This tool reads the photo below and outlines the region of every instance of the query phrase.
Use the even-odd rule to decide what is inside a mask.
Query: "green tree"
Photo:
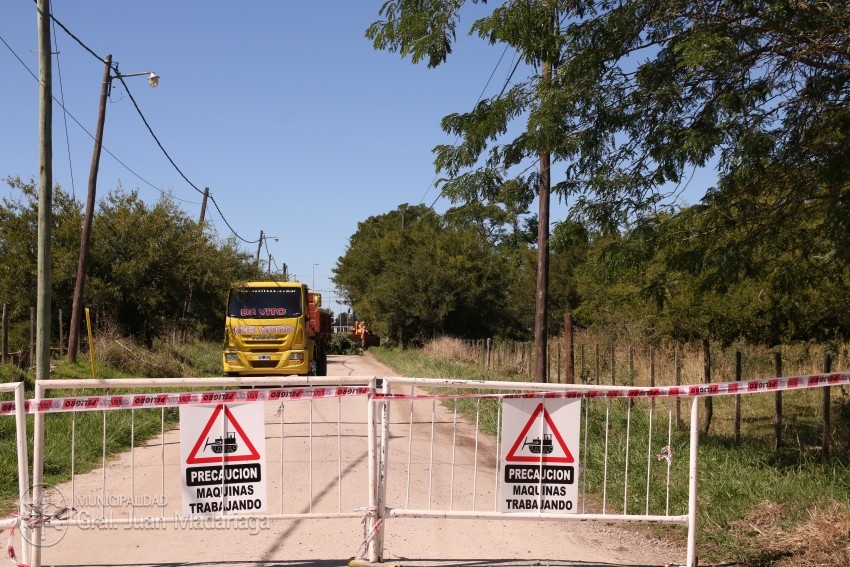
[[[850,10],[845,4],[760,1],[735,3],[716,0],[635,2],[518,0],[498,6],[470,26],[471,34],[515,49],[535,72],[469,112],[444,118],[445,131],[461,137],[458,145],[437,147],[436,165],[449,176],[442,189],[450,196],[470,202],[496,193],[522,164],[543,148],[564,166],[552,191],[574,198],[574,212],[605,235],[633,227],[667,209],[697,168],[712,167],[717,172],[718,185],[706,193],[703,218],[688,229],[694,240],[677,249],[664,245],[636,280],[613,279],[623,286],[613,296],[633,291],[655,302],[653,325],[676,334],[708,333],[749,335],[770,342],[780,337],[824,336],[847,328],[833,313],[847,311],[841,297],[847,273],[850,230],[850,104],[850,44],[846,40]],[[384,3],[379,20],[366,32],[375,45],[436,67],[451,53],[465,1],[428,2],[398,0]],[[526,119],[525,131],[503,143],[509,119]],[[519,175],[519,185],[533,195],[536,174]],[[729,303],[747,310],[723,311]]]
[[[536,195],[539,205],[538,222],[535,309],[535,380],[545,380],[547,355],[546,326],[548,317],[549,247],[550,162],[562,136],[562,115],[548,103],[552,95],[552,70],[562,48],[563,37],[558,30],[558,2],[552,1],[510,2],[493,10],[492,14],[474,22],[470,30],[493,44],[504,43],[517,51],[525,63],[536,68],[535,75],[490,99],[482,100],[471,112],[446,116],[441,124],[445,132],[455,135],[462,141],[457,145],[442,145],[437,148],[436,170],[448,173],[440,191],[454,202],[491,201],[512,193],[511,203],[531,202]],[[386,1],[379,12],[385,19],[372,24],[366,32],[375,47],[409,55],[414,63],[425,60],[430,68],[443,64],[451,51],[464,0],[441,2],[421,2],[417,0]],[[527,118],[527,129],[512,140],[503,141],[511,121],[522,116]],[[528,163],[533,157],[539,162],[539,170],[529,174]],[[511,168],[525,167],[521,173],[508,174]]]
[[[0,209],[0,285],[0,303],[7,305],[10,324],[10,348],[17,349],[29,345],[30,308],[36,307],[37,269],[38,189],[35,181],[24,182],[19,177],[10,177],[4,181],[12,190],[12,196],[4,197]],[[74,246],[78,247],[82,217],[82,207],[58,186],[53,191],[52,232],[52,312],[51,321],[57,321],[59,309],[67,317],[70,312],[70,299],[73,291],[76,266],[76,256]],[[58,325],[51,325],[52,333],[51,340],[58,341]]]
[[[205,334],[216,332],[221,325],[228,289],[233,282],[257,276],[249,254],[238,252],[232,242],[219,247],[210,234],[204,232],[165,195],[153,206],[145,205],[136,192],[124,193],[120,188],[113,191],[100,203],[94,220],[88,283],[86,290],[87,302],[106,320],[117,324],[122,332],[138,338],[148,345],[167,332],[186,331]],[[191,296],[191,312],[187,302]]]
[[[471,338],[491,336],[505,324],[506,289],[503,280],[503,261],[489,242],[481,236],[481,226],[448,221],[427,207],[403,205],[390,213],[371,217],[359,224],[357,232],[350,237],[349,246],[334,268],[334,281],[352,305],[359,319],[367,321],[373,330],[403,345],[440,334],[447,334]]]

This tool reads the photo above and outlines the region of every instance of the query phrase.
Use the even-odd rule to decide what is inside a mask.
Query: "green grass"
[[[178,408],[124,410],[68,413],[45,414],[45,448],[44,481],[50,485],[70,480],[71,471],[82,473],[101,466],[105,454],[108,459],[159,434],[163,430],[174,426],[178,419]],[[125,341],[110,339],[95,344],[96,360],[95,373],[98,378],[221,376],[220,347],[217,343],[161,344],[153,351],[148,351]],[[13,415],[0,418],[0,517],[6,517],[17,508],[17,450],[15,436],[15,421]],[[81,355],[76,363],[55,360],[50,378],[59,379],[91,378],[93,373],[88,355]],[[32,397],[33,376],[7,364],[0,366],[0,380],[7,382],[25,380],[28,398]],[[100,389],[74,390],[50,390],[48,397],[99,395],[108,393]],[[31,471],[34,417],[30,414],[27,418],[28,450]],[[130,393],[130,389],[111,389],[110,394]],[[153,389],[135,389],[131,393],[154,393]],[[75,440],[72,464],[72,430]],[[11,394],[2,395],[4,400],[12,399]]]
[[[783,444],[779,451],[773,451],[774,429],[773,419],[774,393],[742,395],[742,441],[733,441],[734,396],[713,398],[714,414],[709,435],[701,435],[699,453],[698,553],[702,560],[743,565],[831,565],[840,557],[850,565],[850,532],[845,528],[850,522],[850,464],[846,445],[836,442],[831,460],[823,461],[814,443],[819,434],[821,390],[786,392],[783,398]],[[647,466],[654,466],[650,479],[650,513],[663,513],[666,499],[665,486],[666,466],[647,465],[646,457],[649,423],[648,400],[633,401],[629,456],[628,508],[631,513],[642,513],[645,506]],[[518,380],[516,374],[495,374],[461,356],[461,362],[452,362],[445,354],[419,350],[393,350],[381,348],[370,351],[383,363],[405,376],[486,380]],[[625,436],[613,434],[625,429],[626,400],[610,404],[610,414],[607,511],[617,513],[622,512],[626,447]],[[686,480],[673,486],[670,496],[670,513],[687,513],[687,500],[689,403],[682,401],[683,428],[673,428],[671,477]],[[587,454],[586,471],[590,499],[599,507],[603,485],[601,450]],[[603,439],[606,403],[599,400],[588,407],[589,439]],[[666,444],[667,426],[666,402],[657,401],[653,419],[653,447]],[[496,403],[481,403],[480,428],[490,434],[496,431]],[[652,526],[640,528],[679,542],[684,548],[686,533],[681,527]],[[474,400],[459,400],[458,409],[473,419],[478,406]],[[846,410],[840,397],[835,403],[839,413]],[[840,419],[835,432],[847,425]]]

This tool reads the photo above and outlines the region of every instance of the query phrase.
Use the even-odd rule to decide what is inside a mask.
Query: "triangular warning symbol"
[[[515,462],[550,463],[574,463],[574,458],[556,427],[542,401],[534,411],[505,458],[506,461]],[[550,433],[544,434],[530,441],[525,437],[541,413]],[[517,452],[527,448],[531,455],[518,455]],[[562,455],[555,452],[556,447],[562,449]],[[552,443],[552,436],[557,442],[557,446]],[[540,428],[535,429],[539,432]]]
[[[248,437],[227,406],[223,404],[217,405],[186,460],[186,464],[201,464],[260,460],[260,455]],[[235,431],[211,440],[209,434],[223,408],[224,412],[223,419],[231,424]],[[228,454],[238,449],[242,442],[249,453]],[[203,454],[208,447],[214,455],[208,456],[199,456],[199,452]]]

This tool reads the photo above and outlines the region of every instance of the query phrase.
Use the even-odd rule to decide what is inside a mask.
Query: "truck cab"
[[[321,299],[320,294],[310,292],[305,284],[294,282],[248,282],[235,286],[230,290],[225,321],[225,331],[223,351],[223,372],[229,376],[310,375],[327,375],[327,345],[331,332],[331,315],[320,311]]]

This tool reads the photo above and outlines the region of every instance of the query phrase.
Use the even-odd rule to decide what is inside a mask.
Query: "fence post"
[[[737,393],[735,397],[734,416],[734,440],[736,444],[740,442],[741,432],[741,395]],[[739,383],[742,379],[742,354],[740,351],[736,351],[735,356],[735,381]]]
[[[595,371],[596,385],[600,385],[600,355],[598,342],[595,346]]]
[[[782,394],[781,390],[775,393],[775,440],[774,451],[779,451],[782,442],[781,438],[782,434]],[[781,352],[774,352],[775,371],[775,375],[777,378],[782,376],[782,356]]]
[[[690,447],[689,464],[689,493],[688,516],[688,527],[686,561],[687,567],[698,567],[698,560],[696,548],[697,524],[698,480],[698,456],[699,434],[699,396],[694,396],[691,403]]]
[[[58,311],[58,321],[59,343],[59,349],[58,353],[60,361],[63,358],[63,313],[61,307]]]
[[[616,345],[612,344],[611,349],[611,386],[616,385],[616,377],[615,354],[615,346]]]
[[[574,363],[574,334],[571,313],[566,313],[564,318],[565,356],[565,382],[569,384],[575,384]]]
[[[831,405],[830,396],[831,398],[830,386],[823,387],[823,402],[822,407],[823,413],[822,436],[822,455],[824,460],[829,460],[830,456],[831,432]],[[825,374],[831,373],[831,354],[825,353],[823,370]]]
[[[649,347],[650,365],[650,387],[655,387],[655,352],[652,346]]]
[[[675,366],[674,370],[675,374],[675,384],[677,387],[681,385],[681,354],[680,347],[677,343],[674,353]],[[675,406],[676,420],[677,428],[681,429],[683,425],[681,417],[681,404],[678,396],[677,395]]]
[[[703,348],[704,370],[704,381],[707,385],[711,383],[711,367],[710,344],[709,340],[707,337],[702,340]],[[705,402],[706,410],[706,417],[704,434],[708,435],[713,415],[713,400],[712,396],[706,396]]]
[[[0,322],[0,363],[5,363],[8,358],[8,319],[7,304],[4,303],[2,307],[2,319]]]

